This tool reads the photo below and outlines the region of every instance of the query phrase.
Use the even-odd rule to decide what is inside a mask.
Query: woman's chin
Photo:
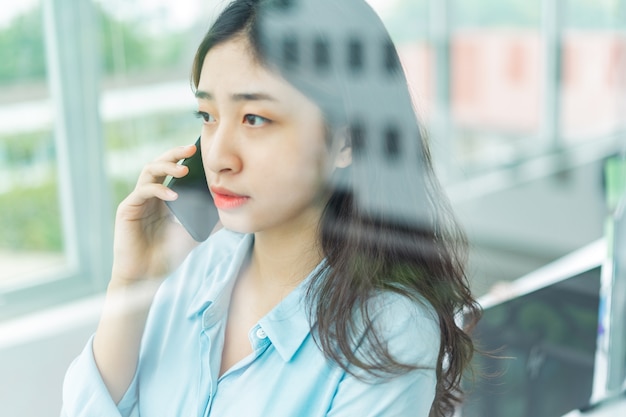
[[[233,221],[233,219],[226,219],[222,216],[220,216],[220,222],[222,225],[222,227],[230,231],[238,233],[247,234],[254,233],[255,231],[251,225],[246,222],[240,221]]]

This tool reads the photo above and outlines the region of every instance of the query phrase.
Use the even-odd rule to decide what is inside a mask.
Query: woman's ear
[[[350,137],[347,129],[341,129],[335,140],[335,146],[337,150],[335,161],[335,168],[345,168],[351,165],[352,161],[352,149]]]
[[[352,148],[349,144],[345,144],[340,150],[336,158],[335,165],[338,168],[345,168],[352,164]]]

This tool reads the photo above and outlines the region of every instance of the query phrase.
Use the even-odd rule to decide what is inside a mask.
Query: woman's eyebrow
[[[232,101],[279,101],[271,95],[265,93],[239,93],[231,95]]]
[[[274,97],[265,93],[235,93],[231,95],[231,100],[239,102],[242,101],[272,101],[274,102],[279,101]],[[198,90],[195,93],[195,97],[199,99],[208,100],[214,100],[214,95],[209,92]]]
[[[205,91],[197,90],[195,92],[195,97],[198,99],[209,100],[213,100],[214,98],[213,94],[210,93]]]

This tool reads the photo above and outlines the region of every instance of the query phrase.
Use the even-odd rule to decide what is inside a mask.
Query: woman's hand
[[[188,167],[176,163],[181,159],[190,157],[197,151],[194,145],[171,149],[144,167],[133,191],[119,204],[116,215],[114,238],[114,256],[111,283],[124,286],[140,280],[151,278],[162,278],[169,273],[171,268],[167,251],[168,228],[179,226],[175,225],[164,201],[173,201],[179,196],[162,183],[168,174],[177,178],[184,177],[188,172]]]

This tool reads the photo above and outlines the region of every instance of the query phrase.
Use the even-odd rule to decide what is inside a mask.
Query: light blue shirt
[[[435,368],[439,347],[438,319],[431,308],[394,293],[385,293],[373,299],[374,324],[386,341],[390,351],[398,360],[426,367],[389,379],[370,379],[364,382],[327,360],[313,338],[304,303],[306,280],[248,331],[253,352],[218,378],[230,297],[235,279],[253,244],[253,236],[222,230],[194,250],[179,269],[161,285],[152,305],[142,341],[136,375],[123,398],[117,406],[109,395],[95,364],[92,351],[92,338],[67,372],[63,389],[63,417],[131,416],[152,417],[293,417],[306,416],[351,417],[398,416],[427,417],[435,394]]]

